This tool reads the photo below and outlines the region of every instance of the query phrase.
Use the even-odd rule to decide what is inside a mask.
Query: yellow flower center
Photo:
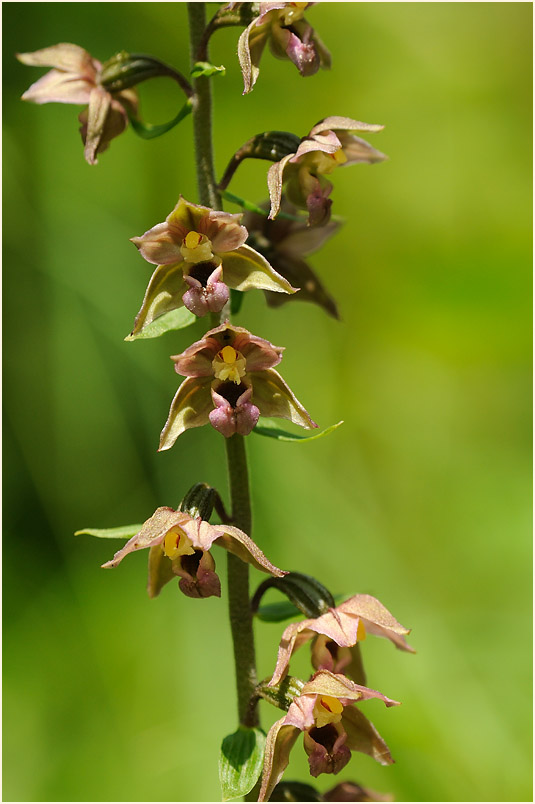
[[[214,256],[212,252],[212,243],[206,236],[195,231],[190,231],[183,240],[180,249],[182,255],[185,261],[196,263],[211,260]]]
[[[195,553],[192,543],[186,533],[180,528],[180,527],[176,526],[165,535],[163,546],[164,554],[172,560],[184,555],[191,555]]]
[[[357,642],[362,641],[365,639],[367,635],[363,620],[359,618],[359,622],[357,628]]]
[[[212,361],[212,365],[215,377],[223,381],[230,380],[238,385],[246,372],[246,361],[243,355],[228,344],[220,350]]]
[[[311,160],[316,171],[321,174],[330,174],[338,166],[342,165],[347,162],[347,158],[344,153],[342,148],[339,148],[335,153],[331,154],[319,151],[311,154],[312,159]]]
[[[343,710],[343,705],[338,699],[331,696],[323,695],[319,695],[314,706],[313,714],[316,726],[320,728],[328,724],[340,722]]]

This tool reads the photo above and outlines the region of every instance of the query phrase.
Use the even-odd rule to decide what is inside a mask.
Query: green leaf
[[[106,538],[129,539],[138,533],[142,529],[142,524],[134,524],[136,525],[131,525],[105,529],[101,529],[89,528],[77,531],[74,536],[86,534],[101,538]]]
[[[263,425],[255,427],[251,432],[281,441],[288,441],[292,442],[299,441],[309,441],[321,438],[329,434],[343,424],[343,420],[327,428],[321,432],[308,436],[299,435],[282,430],[275,424],[263,419]]]
[[[196,320],[196,316],[184,307],[180,307],[165,314],[159,317],[146,326],[136,334],[130,334],[123,340],[128,341],[158,337],[168,331],[181,329],[190,325]]]
[[[222,743],[219,764],[219,775],[222,792],[222,800],[227,801],[239,798],[246,795],[253,789],[260,775],[262,768],[265,742],[266,738],[264,732],[257,728],[248,728],[240,726],[236,732],[224,738]]]
[[[219,74],[224,76],[226,72],[226,68],[222,65],[218,67],[208,62],[195,62],[191,71],[191,76],[196,79],[203,76],[208,77]]]
[[[134,116],[129,114],[129,119],[133,129],[137,135],[145,139],[150,139],[158,137],[169,131],[179,123],[192,112],[192,100],[188,99],[175,118],[167,123],[158,125],[146,124]]]

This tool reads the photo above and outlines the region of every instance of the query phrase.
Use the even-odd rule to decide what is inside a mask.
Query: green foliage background
[[[343,323],[327,319],[319,309],[299,303],[268,311],[260,293],[249,293],[238,322],[287,349],[280,371],[322,427],[344,418],[346,424],[327,439],[307,445],[283,444],[250,436],[256,541],[278,565],[316,574],[336,593],[371,592],[412,630],[417,656],[403,655],[385,641],[369,639],[363,647],[371,686],[404,703],[394,711],[370,701],[365,710],[388,742],[397,764],[387,769],[358,754],[338,778],[319,777],[321,791],[350,778],[406,801],[531,800],[530,487],[531,5],[524,3],[320,3],[307,14],[333,52],[333,69],[303,81],[291,64],[264,55],[256,90],[243,98],[236,55],[237,29],[216,35],[211,60],[227,65],[227,77],[214,79],[217,169],[252,134],[275,127],[303,135],[325,115],[340,114],[387,126],[371,139],[391,161],[335,172],[334,209],[348,224],[311,262],[340,301]],[[196,201],[190,120],[158,140],[145,143],[128,130],[91,169],[83,160],[74,106],[23,104],[17,98],[43,72],[17,64],[12,55],[64,41],[78,43],[102,60],[121,49],[153,54],[185,71],[188,63],[185,3],[6,3],[4,11],[4,448],[4,800],[217,800],[217,755],[222,738],[236,728],[233,675],[225,600],[190,601],[169,585],[155,602],[145,596],[145,556],[133,556],[116,571],[100,571],[117,544],[72,536],[77,528],[114,526],[145,520],[159,504],[176,505],[189,485],[202,479],[226,490],[222,438],[209,428],[187,432],[168,453],[156,454],[158,436],[179,380],[168,358],[201,335],[206,322],[159,340],[125,343],[151,271],[127,240],[162,220],[181,194]],[[140,87],[146,120],[164,123],[182,101],[173,83],[160,79]],[[253,200],[265,199],[267,162],[242,165],[231,189]],[[259,624],[259,672],[267,676],[273,668],[280,626]],[[298,743],[287,776],[308,781],[306,758]],[[308,655],[304,649],[292,668],[306,674]],[[276,715],[266,703],[263,716],[266,728]]]

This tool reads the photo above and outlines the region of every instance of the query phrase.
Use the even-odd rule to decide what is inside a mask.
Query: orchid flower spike
[[[351,751],[359,751],[369,755],[384,766],[393,762],[389,749],[373,725],[353,704],[372,698],[382,700],[387,707],[399,705],[397,701],[390,699],[378,692],[356,684],[342,675],[320,670],[303,687],[300,693],[289,706],[287,714],[273,725],[267,735],[261,787],[258,801],[268,801],[271,793],[281,778],[289,762],[290,752],[300,733],[304,732],[304,746],[309,759],[310,773],[315,777],[322,773],[338,773],[349,761]]]
[[[312,664],[317,669],[326,669],[335,673],[348,672],[348,667],[355,666],[361,678],[360,657],[350,649],[363,641],[368,633],[389,639],[397,648],[410,652],[414,652],[403,637],[411,632],[400,624],[384,606],[375,598],[366,594],[359,594],[352,597],[318,617],[291,624],[284,630],[279,647],[277,661],[270,685],[276,685],[286,675],[292,654],[302,645],[314,638],[312,649]]]
[[[259,75],[259,62],[265,46],[268,42],[273,55],[278,58],[291,60],[295,65],[302,76],[310,76],[317,72],[319,68],[328,69],[331,65],[330,54],[314,30],[303,17],[305,10],[315,4],[306,2],[259,2],[259,13],[242,33],[238,43],[238,55],[244,81],[244,95],[251,91]]]
[[[248,235],[247,229],[240,223],[243,213],[231,214],[188,202],[181,196],[176,206],[163,223],[156,225],[139,237],[130,238],[146,261],[158,265],[151,278],[140,310],[136,318],[132,335],[136,334],[157,318],[184,305],[197,316],[203,316],[209,312],[220,312],[229,298],[229,288],[245,291],[253,288],[293,294],[297,289],[274,270],[263,256],[245,243]]]
[[[74,44],[62,43],[30,53],[17,54],[18,60],[28,66],[53,67],[22,95],[22,99],[38,104],[53,102],[87,105],[78,118],[81,125],[80,131],[85,148],[84,155],[87,162],[92,165],[97,164],[97,156],[108,148],[110,142],[125,130],[128,124],[128,115],[137,113],[138,102],[136,90],[128,87],[120,91],[108,92],[100,82],[103,65],[82,48]]]
[[[309,215],[308,222],[310,226],[323,226],[329,221],[332,202],[329,198],[333,186],[325,177],[333,172],[336,167],[362,163],[372,164],[384,160],[388,157],[351,132],[357,131],[380,132],[385,126],[365,123],[341,116],[330,116],[316,124],[308,135],[302,139],[296,152],[288,154],[272,165],[268,172],[268,185],[271,201],[270,219],[275,218],[280,209],[283,186],[289,200],[299,208],[308,210]]]
[[[268,341],[253,335],[243,328],[224,324],[212,330],[182,353],[172,357],[177,373],[187,377],[179,388],[172,402],[168,418],[161,435],[159,450],[167,450],[185,430],[209,423],[227,438],[235,434],[248,435],[261,416],[285,418],[307,429],[318,427],[278,373],[273,367],[281,361],[283,348],[275,346]]]
[[[244,532],[230,525],[212,525],[198,517],[193,517],[185,512],[167,507],[159,507],[141,528],[111,560],[103,564],[103,568],[115,568],[128,554],[141,549],[150,548],[149,562],[148,595],[155,598],[165,584],[178,576],[180,590],[187,596],[197,598],[221,595],[220,581],[215,571],[215,562],[210,552],[213,543],[223,547],[258,569],[280,578],[287,574],[269,562],[261,550]]]

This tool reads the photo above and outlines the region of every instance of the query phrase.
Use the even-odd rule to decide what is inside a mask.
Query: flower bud
[[[179,506],[179,510],[187,514],[194,519],[199,517],[204,520],[208,521],[212,513],[217,493],[216,490],[205,483],[197,483],[189,489]]]

